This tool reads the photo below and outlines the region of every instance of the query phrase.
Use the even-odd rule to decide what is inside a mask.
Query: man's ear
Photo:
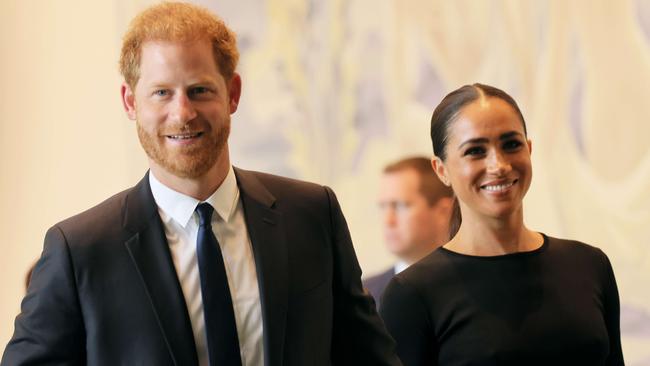
[[[231,114],[235,113],[238,107],[239,102],[241,95],[242,87],[242,83],[240,75],[238,73],[234,73],[227,86],[228,88],[229,101],[230,113]]]
[[[431,164],[434,171],[442,183],[446,185],[446,186],[450,186],[450,181],[449,181],[444,163],[439,157],[435,156],[431,159]]]
[[[135,96],[133,91],[129,85],[125,81],[121,86],[121,97],[123,105],[129,119],[136,120],[137,115],[136,111],[136,107]]]

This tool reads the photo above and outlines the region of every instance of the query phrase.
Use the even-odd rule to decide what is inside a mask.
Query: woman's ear
[[[435,156],[431,159],[431,162],[432,168],[438,177],[441,182],[447,186],[450,186],[450,182],[448,177],[444,163],[439,157]]]

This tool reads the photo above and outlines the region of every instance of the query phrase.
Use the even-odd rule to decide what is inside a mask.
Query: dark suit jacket
[[[383,272],[368,278],[363,281],[363,286],[365,287],[375,300],[377,308],[381,307],[380,306],[381,298],[385,289],[390,281],[395,275],[395,267],[391,267],[391,268]]]
[[[189,316],[148,180],[146,175],[135,187],[120,193],[91,209],[53,226],[46,235],[43,253],[33,273],[31,283],[15,323],[15,332],[3,355],[1,366],[26,365],[197,365],[197,356]],[[371,300],[362,290],[359,267],[344,218],[333,192],[326,187],[261,173],[235,169],[256,264],[262,305],[266,365],[398,365],[394,344],[377,314]]]

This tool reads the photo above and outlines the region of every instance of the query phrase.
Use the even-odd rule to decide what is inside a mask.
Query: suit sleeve
[[[21,311],[15,321],[15,328],[13,336],[6,348],[0,366],[37,365],[85,365],[85,333],[83,324],[69,249],[62,231],[56,226],[47,231],[43,252],[33,271],[27,294],[21,303]]]
[[[325,187],[329,201],[333,243],[334,269],[334,314],[332,348],[332,361],[334,365],[402,365],[395,352],[395,343],[388,333],[381,319],[378,315],[373,299],[363,289],[361,281],[361,270],[356,257],[347,225],[337,200],[332,190]]]
[[[405,366],[432,366],[437,365],[436,346],[432,335],[430,321],[426,307],[414,289],[401,282],[399,278],[395,277],[391,281],[385,291],[381,301],[380,313],[390,333],[397,342],[397,353]]]
[[[601,252],[604,258],[605,265],[604,276],[604,316],[609,338],[610,353],[607,359],[606,365],[611,366],[619,366],[624,365],[620,335],[620,301],[616,282],[611,264],[609,260],[605,254]]]

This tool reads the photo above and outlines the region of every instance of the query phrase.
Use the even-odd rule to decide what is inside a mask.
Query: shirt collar
[[[403,271],[410,266],[409,265],[409,264],[404,261],[400,260],[395,264],[394,268],[395,270],[395,274],[398,274]]]
[[[186,227],[195,210],[196,207],[201,201],[176,191],[166,186],[157,179],[154,174],[150,170],[149,179],[150,186],[155,201],[159,208],[169,217],[183,227]],[[232,166],[230,166],[227,174],[224,180],[214,193],[204,201],[211,204],[218,215],[225,221],[229,221],[235,211],[239,197],[239,191]]]

